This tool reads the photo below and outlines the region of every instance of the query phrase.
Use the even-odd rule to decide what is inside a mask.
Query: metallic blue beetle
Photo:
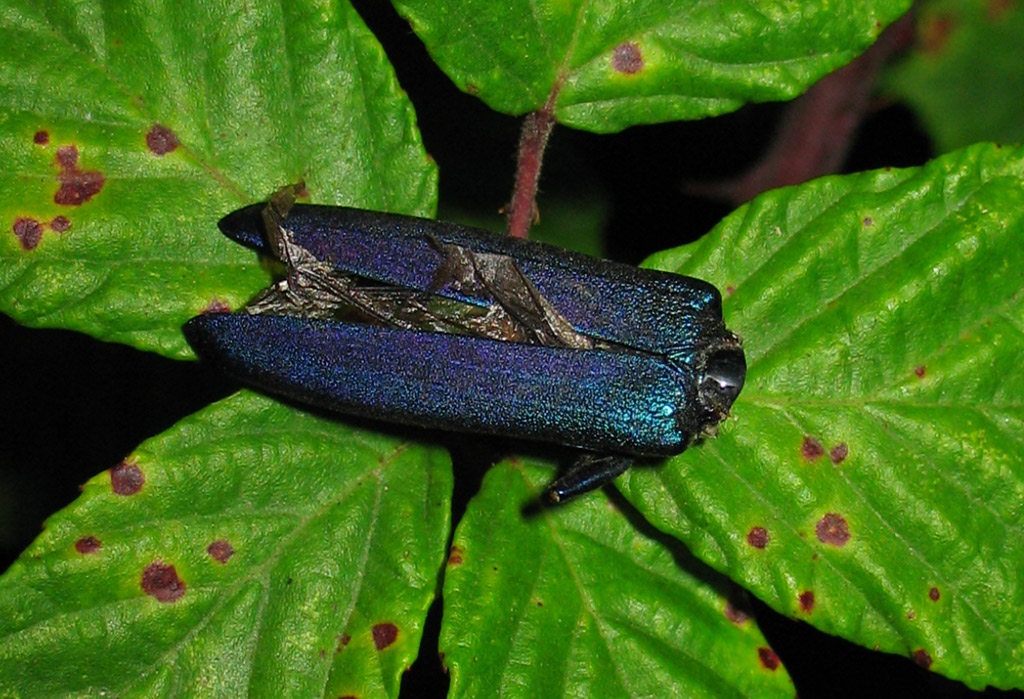
[[[286,275],[237,314],[207,314],[190,319],[183,331],[197,354],[243,382],[271,393],[338,412],[430,428],[492,434],[562,444],[590,451],[549,488],[547,497],[556,502],[598,487],[626,470],[634,458],[677,454],[725,418],[744,383],[746,367],[740,340],[723,325],[720,293],[705,281],[596,259],[537,243],[431,220],[338,207],[294,205],[288,195],[230,213],[219,224],[226,236],[284,262]]]

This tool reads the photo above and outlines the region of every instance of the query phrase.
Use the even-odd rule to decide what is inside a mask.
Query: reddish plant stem
[[[516,179],[511,201],[508,207],[508,234],[513,237],[527,238],[530,226],[537,218],[536,196],[544,151],[555,122],[553,112],[556,89],[541,110],[529,114],[525,119],[519,142]]]
[[[868,112],[878,76],[887,61],[910,46],[914,33],[914,18],[911,12],[885,29],[876,42],[854,61],[821,79],[803,95],[788,105],[771,146],[757,164],[745,173],[731,180],[707,183],[689,182],[684,187],[688,193],[725,199],[738,205],[769,189],[803,182],[839,170],[845,159],[858,127]]]

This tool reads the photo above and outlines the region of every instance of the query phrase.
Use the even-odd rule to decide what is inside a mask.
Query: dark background
[[[76,499],[80,482],[114,465],[142,441],[165,430],[181,418],[234,391],[234,385],[198,364],[173,361],[65,331],[24,329],[0,315],[0,357],[7,379],[0,414],[4,437],[0,442],[0,570],[4,570],[37,534],[44,518]],[[576,196],[604,197],[610,209],[605,242],[609,257],[635,263],[650,253],[700,237],[732,209],[732,205],[684,195],[684,182],[730,179],[750,167],[769,144],[782,108],[778,105],[753,105],[733,114],[705,121],[632,128],[620,134],[600,136],[556,127],[547,151],[538,203]],[[355,3],[393,62],[401,84],[415,104],[426,148],[440,165],[440,212],[470,212],[502,224],[498,211],[510,198],[521,119],[497,114],[472,97],[459,92],[429,58],[422,45],[388,3],[365,1]],[[908,659],[867,650],[778,615],[755,601],[757,620],[794,679],[801,697],[922,696],[950,697],[976,696],[959,684],[917,667]],[[843,171],[921,164],[934,154],[910,112],[895,103],[874,108],[859,127]],[[440,600],[431,611],[421,656],[403,682],[403,695],[443,696],[448,684],[437,660],[436,634],[440,617]],[[482,467],[456,459],[458,512],[478,485]]]

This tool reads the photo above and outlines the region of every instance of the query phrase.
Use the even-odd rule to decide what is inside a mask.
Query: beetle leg
[[[612,481],[627,470],[634,462],[634,458],[621,456],[584,454],[576,459],[565,474],[556,479],[546,490],[546,498],[553,503],[558,503],[596,489]]]

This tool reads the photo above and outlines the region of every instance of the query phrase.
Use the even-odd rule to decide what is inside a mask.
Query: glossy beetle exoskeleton
[[[276,203],[237,210],[219,222],[225,235],[285,262],[287,275],[237,314],[205,314],[188,321],[183,331],[198,355],[248,384],[271,393],[338,412],[427,427],[553,442],[612,456],[587,456],[549,489],[549,497],[557,501],[597,487],[625,471],[633,457],[670,455],[682,451],[697,437],[709,433],[726,416],[743,385],[746,367],[740,340],[723,325],[720,292],[702,280],[600,260],[548,246],[437,221],[337,207]]]

